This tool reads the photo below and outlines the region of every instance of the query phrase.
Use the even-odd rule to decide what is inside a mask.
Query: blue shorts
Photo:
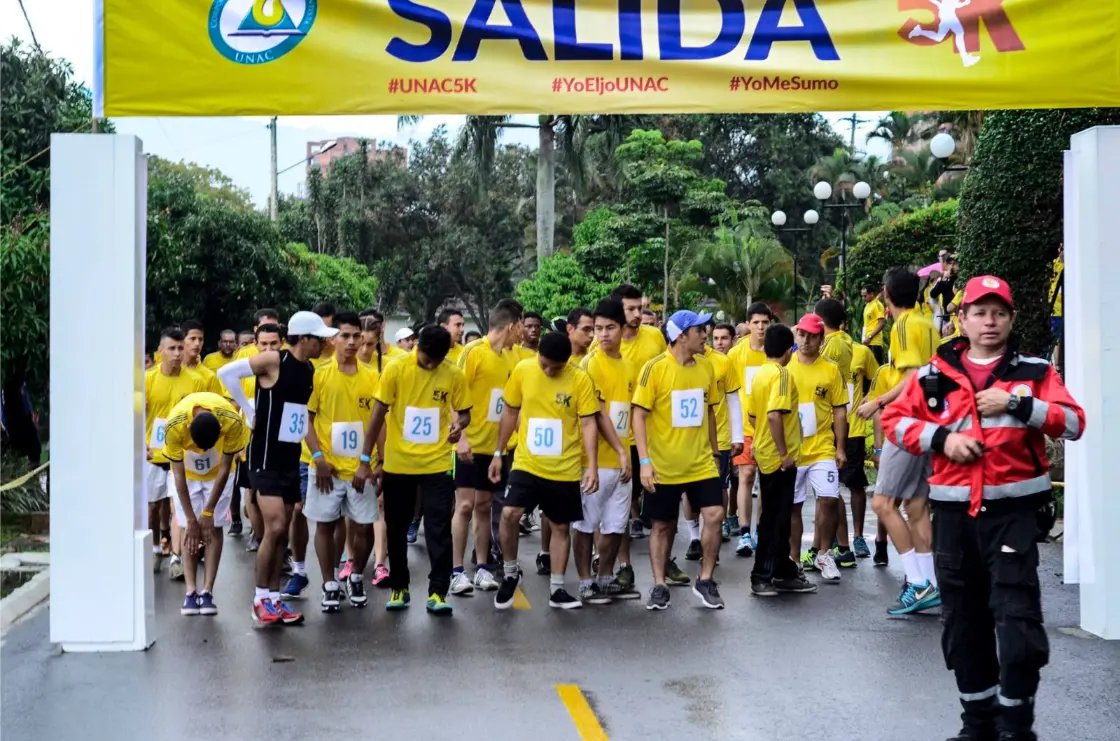
[[[308,487],[309,473],[309,464],[301,462],[299,465],[299,488],[301,501],[306,500]]]
[[[1050,328],[1052,337],[1058,340],[1062,340],[1064,326],[1063,321],[1063,317],[1050,317]]]

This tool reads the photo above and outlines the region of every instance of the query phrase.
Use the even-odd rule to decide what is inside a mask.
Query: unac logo
[[[898,31],[899,36],[910,43],[921,46],[934,46],[950,40],[964,67],[970,67],[980,62],[980,25],[982,21],[996,52],[1023,51],[1025,47],[1015,30],[1011,20],[1003,6],[1004,0],[898,0],[898,10],[903,11],[919,11],[918,18],[910,17]]]
[[[209,35],[214,48],[226,58],[239,64],[256,65],[275,61],[296,47],[309,32],[316,18],[318,0],[213,0],[209,18]]]

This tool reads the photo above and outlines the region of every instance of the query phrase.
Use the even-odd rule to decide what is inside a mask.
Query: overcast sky
[[[114,118],[117,132],[138,135],[146,151],[173,161],[186,160],[221,169],[239,185],[249,190],[256,205],[263,207],[268,201],[270,156],[266,117],[184,118]],[[425,139],[436,126],[445,125],[453,134],[462,124],[463,116],[426,116],[418,125],[399,130],[394,116],[308,116],[279,118],[278,130],[278,167],[282,169],[303,161],[307,141],[326,140],[342,136],[356,136],[405,145],[411,139]],[[93,2],[89,0],[25,0],[24,4],[38,42],[48,54],[66,59],[73,65],[77,78],[92,87],[93,51]],[[30,35],[17,0],[0,0],[0,28],[5,38],[14,35],[30,43]],[[281,192],[294,193],[304,177],[304,167],[295,167],[278,178]],[[536,146],[536,133],[530,130],[513,129],[502,140]],[[825,115],[845,139],[850,135],[849,124],[840,120],[851,112]],[[872,125],[866,122],[857,128],[856,147],[861,148]],[[860,118],[876,121],[883,112],[859,111]],[[871,150],[882,157],[888,152]]]

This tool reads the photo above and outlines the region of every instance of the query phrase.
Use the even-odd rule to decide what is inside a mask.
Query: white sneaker
[[[454,575],[451,581],[449,592],[453,595],[466,595],[475,591],[470,579],[465,572],[459,572]]]
[[[486,568],[480,568],[476,570],[474,581],[474,586],[482,591],[496,591],[499,587],[499,583],[491,573]]]
[[[841,576],[831,552],[823,550],[817,554],[815,562],[816,567],[825,581],[838,582]]]

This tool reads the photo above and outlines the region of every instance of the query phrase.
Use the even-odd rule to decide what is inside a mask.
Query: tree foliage
[[[576,259],[567,254],[559,253],[545,259],[531,279],[522,281],[517,287],[517,299],[529,310],[537,311],[546,317],[565,316],[571,309],[582,306],[593,308],[596,302],[606,297],[613,288],[612,284],[600,282],[593,279]]]
[[[958,205],[956,201],[946,201],[897,217],[882,225],[869,229],[861,235],[848,252],[848,283],[852,293],[865,286],[880,286],[886,270],[900,265],[923,267],[935,261],[940,248],[953,246],[956,232]]]

